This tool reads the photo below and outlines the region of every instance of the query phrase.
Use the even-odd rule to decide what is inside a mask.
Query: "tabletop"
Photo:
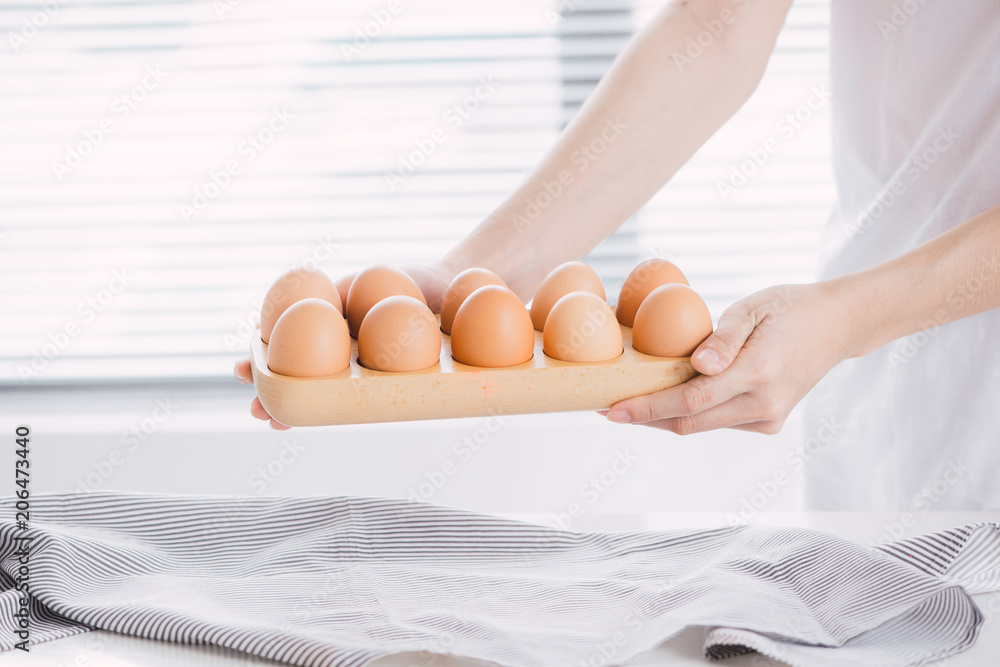
[[[99,631],[95,631],[33,646],[30,653],[11,651],[3,655],[3,665],[41,667],[164,667],[178,665],[193,667],[230,667],[280,664],[216,647],[180,645]],[[1000,512],[863,513],[859,512],[773,512],[752,516],[753,523],[816,529],[867,545],[871,545],[972,523],[1000,521]],[[685,512],[681,513],[618,514],[587,514],[574,521],[573,529],[583,531],[620,531],[712,528],[744,520],[736,514]],[[1000,651],[1000,591],[973,596],[986,618],[976,645],[964,653],[933,664],[939,667],[995,667]],[[708,665],[702,654],[703,628],[689,628],[629,663],[628,667]],[[480,667],[483,663],[440,656],[413,653],[392,656],[370,663],[375,667]],[[732,667],[779,667],[783,663],[756,655],[747,655],[725,661]],[[558,527],[559,516],[517,513],[502,516]]]

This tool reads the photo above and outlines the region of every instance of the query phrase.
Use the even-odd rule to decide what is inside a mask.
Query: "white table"
[[[35,646],[29,654],[18,651],[4,653],[0,659],[5,666],[60,667],[172,667],[179,664],[188,667],[233,667],[249,665],[278,664],[213,647],[185,646],[96,631]],[[826,513],[766,513],[755,516],[753,522],[781,526],[798,526],[821,530],[864,544],[871,544],[895,528],[901,517],[895,514],[830,512]],[[727,516],[719,513],[671,513],[667,514],[590,514],[579,517],[573,528],[577,530],[652,530],[678,528],[705,528],[727,524]],[[1000,661],[1000,592],[974,596],[987,618],[978,642],[971,650],[935,664],[941,667],[995,667]],[[701,665],[710,664],[701,656],[703,629],[692,627],[629,664],[634,667]],[[1000,521],[1000,513],[970,512],[932,512],[916,517],[916,524],[904,530],[907,537],[975,522]],[[404,654],[377,661],[378,667],[470,667],[482,663],[418,654]],[[734,667],[765,667],[782,664],[756,654],[733,659],[722,663]],[[552,516],[507,513],[508,517],[554,526]]]

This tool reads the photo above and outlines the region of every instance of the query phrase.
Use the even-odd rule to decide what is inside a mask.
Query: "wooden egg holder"
[[[605,409],[620,400],[659,391],[684,382],[696,374],[688,358],[661,358],[640,353],[632,347],[632,328],[621,326],[625,351],[616,359],[593,363],[564,362],[544,355],[541,332],[536,332],[533,358],[520,365],[501,368],[482,368],[462,364],[452,359],[450,336],[442,333],[442,346],[439,364],[421,371],[397,373],[375,371],[359,365],[357,341],[352,339],[351,366],[338,374],[315,378],[297,378],[275,374],[267,368],[267,346],[257,334],[251,341],[251,369],[257,394],[266,411],[279,422],[292,426],[315,426],[464,417]]]

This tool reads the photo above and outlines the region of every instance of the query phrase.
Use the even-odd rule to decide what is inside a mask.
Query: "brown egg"
[[[633,332],[633,346],[638,352],[661,357],[688,357],[713,331],[712,320],[707,306],[700,296],[688,286],[679,284],[667,284],[656,288],[644,299],[635,316]]]
[[[451,345],[453,358],[463,364],[482,367],[501,367],[517,365],[528,361],[533,357],[534,335],[530,317],[519,297],[505,286],[485,286],[476,290],[467,297],[456,313],[451,332]]]
[[[588,292],[571,292],[558,300],[553,306],[546,319],[543,335],[543,348],[546,355],[553,358],[573,362],[597,362],[616,358],[623,353],[622,332],[613,310],[601,297]]]
[[[409,275],[396,267],[381,265],[365,268],[356,275],[349,288],[346,306],[348,325],[352,337],[357,338],[360,327],[368,311],[380,301],[390,296],[401,295],[413,297],[426,305],[426,301],[418,286]]]
[[[494,272],[481,268],[470,268],[459,273],[451,282],[443,298],[441,312],[440,328],[445,333],[450,334],[455,315],[458,309],[469,295],[481,286],[494,285],[506,287],[506,283]]]
[[[625,281],[619,295],[616,314],[619,322],[626,326],[633,326],[637,310],[648,294],[661,285],[676,283],[688,285],[687,279],[678,267],[669,261],[658,258],[653,258],[640,263],[629,275]]]
[[[351,275],[343,276],[334,283],[338,291],[342,304],[342,311],[346,318],[346,306],[349,289],[354,279],[355,274],[349,274]]]
[[[441,336],[436,318],[426,304],[412,297],[396,295],[383,299],[372,308],[365,317],[360,328],[358,338],[359,361],[363,367],[375,370],[391,372],[401,372],[421,370],[435,365],[439,361],[441,348]]]
[[[326,300],[317,298],[308,298],[299,301],[287,308],[274,326],[267,349],[267,363],[270,370],[278,374],[295,377],[319,377],[338,373],[350,367],[351,343],[346,322],[340,312]]]
[[[261,309],[261,338],[264,343],[268,343],[275,324],[288,307],[300,300],[313,297],[325,299],[339,311],[343,313],[341,301],[337,289],[324,272],[314,269],[300,268],[288,271],[278,278],[269,289],[264,298]]]
[[[560,265],[551,271],[543,281],[533,297],[530,314],[534,330],[543,331],[545,320],[551,308],[562,296],[575,291],[583,291],[592,293],[603,299],[607,299],[602,282],[594,269],[585,263],[578,261],[571,261]]]

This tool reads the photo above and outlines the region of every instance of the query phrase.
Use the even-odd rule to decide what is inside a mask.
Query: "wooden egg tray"
[[[592,363],[564,362],[543,355],[541,332],[535,332],[534,357],[521,365],[501,368],[483,368],[464,365],[452,359],[450,337],[442,332],[442,348],[439,364],[417,372],[392,373],[369,370],[358,363],[357,341],[352,340],[351,366],[338,374],[315,378],[297,378],[275,374],[267,368],[267,346],[257,334],[251,341],[251,371],[258,396],[266,411],[279,422],[292,426],[313,426],[517,414],[605,409],[620,400],[662,390],[683,382],[696,375],[689,358],[661,358],[637,352],[632,346],[632,328],[622,326],[624,352],[610,361]]]

